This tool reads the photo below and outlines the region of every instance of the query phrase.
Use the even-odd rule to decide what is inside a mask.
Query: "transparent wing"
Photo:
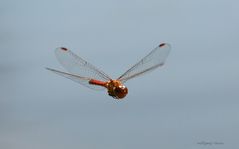
[[[162,43],[154,49],[146,56],[137,63],[117,79],[121,81],[121,82],[125,82],[128,80],[136,77],[151,71],[155,69],[160,66],[163,66],[167,57],[169,53],[171,48],[169,44],[165,43]]]
[[[111,78],[103,72],[98,69],[83,59],[79,57],[75,54],[66,48],[60,47],[55,50],[55,54],[57,59],[60,63],[69,73],[67,73],[56,70],[50,68],[46,68],[49,70],[57,74],[65,77],[81,84],[92,89],[100,90],[105,88],[103,88],[103,87],[90,84],[89,85],[89,80],[93,79],[102,81],[104,82],[110,80]]]
[[[98,69],[83,59],[79,57],[75,54],[69,50],[61,47],[62,48],[58,48],[55,50],[55,54],[58,60],[65,69],[69,72],[73,74],[78,75],[84,77],[95,79],[102,81],[107,81],[111,79],[110,77],[103,72]]]
[[[53,69],[49,68],[46,68],[46,69],[55,73],[59,75],[67,78],[83,85],[89,88],[96,90],[102,90],[106,88],[103,87],[89,84],[89,82],[91,78],[83,77],[76,75],[68,73]]]

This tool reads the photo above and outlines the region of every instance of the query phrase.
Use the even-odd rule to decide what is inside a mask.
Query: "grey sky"
[[[238,110],[239,100],[239,68],[238,50],[239,28],[239,3],[235,0],[203,0],[199,1],[187,0],[178,1],[174,0],[124,1],[107,0],[99,1],[58,1],[2,0],[0,4],[0,118],[0,148],[7,149],[33,149],[44,148],[48,149],[83,148],[96,149],[165,148],[203,148],[207,145],[197,144],[201,142],[222,142],[223,144],[212,144],[212,148],[227,148],[234,149],[238,148],[239,128]],[[122,101],[117,101],[108,96],[106,92],[93,91],[69,80],[56,75],[45,70],[44,66],[64,70],[57,61],[54,55],[54,48],[61,46],[65,46],[114,78],[120,75],[161,42],[169,42],[172,46],[172,50],[164,67],[144,76],[125,83],[129,90],[129,95]]]

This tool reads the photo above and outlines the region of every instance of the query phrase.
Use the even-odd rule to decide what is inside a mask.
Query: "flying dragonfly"
[[[142,75],[164,65],[165,61],[169,54],[171,48],[170,44],[166,43],[162,43],[151,51],[151,52],[134,65],[119,77],[116,79],[112,79],[105,73],[72,52],[68,49],[64,47],[60,47],[55,50],[56,57],[59,62],[68,72],[64,72],[50,68],[46,68],[46,69],[55,73],[61,76],[65,77],[81,84],[92,89],[99,90],[107,89],[109,95],[116,99],[123,99],[128,93],[128,89],[123,83],[131,79]]]

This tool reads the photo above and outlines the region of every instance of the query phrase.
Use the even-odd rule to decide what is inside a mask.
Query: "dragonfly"
[[[74,81],[94,90],[102,90],[107,89],[108,95],[116,99],[123,99],[128,93],[128,88],[123,84],[132,78],[138,77],[152,71],[159,67],[163,66],[170,52],[171,48],[170,44],[166,43],[161,43],[148,54],[119,77],[116,79],[112,79],[108,75],[85,60],[75,54],[70,50],[64,47],[56,48],[55,53],[56,57],[59,62],[68,72],[65,72],[50,68],[46,68],[46,69],[59,75]]]

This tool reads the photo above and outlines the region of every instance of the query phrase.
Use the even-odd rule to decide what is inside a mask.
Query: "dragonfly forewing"
[[[55,54],[58,60],[63,67],[69,72],[73,74],[88,78],[95,79],[103,81],[107,81],[111,79],[111,78],[102,71],[98,69],[94,66],[83,59],[72,52],[68,49],[62,47],[55,49]]]
[[[168,57],[171,47],[170,45],[166,43],[163,43],[161,44],[155,48],[147,55],[143,58],[137,63],[129,69],[122,75],[117,79],[121,81],[121,82],[125,82],[130,79],[140,76],[157,68],[164,65],[165,62],[167,57]]]

